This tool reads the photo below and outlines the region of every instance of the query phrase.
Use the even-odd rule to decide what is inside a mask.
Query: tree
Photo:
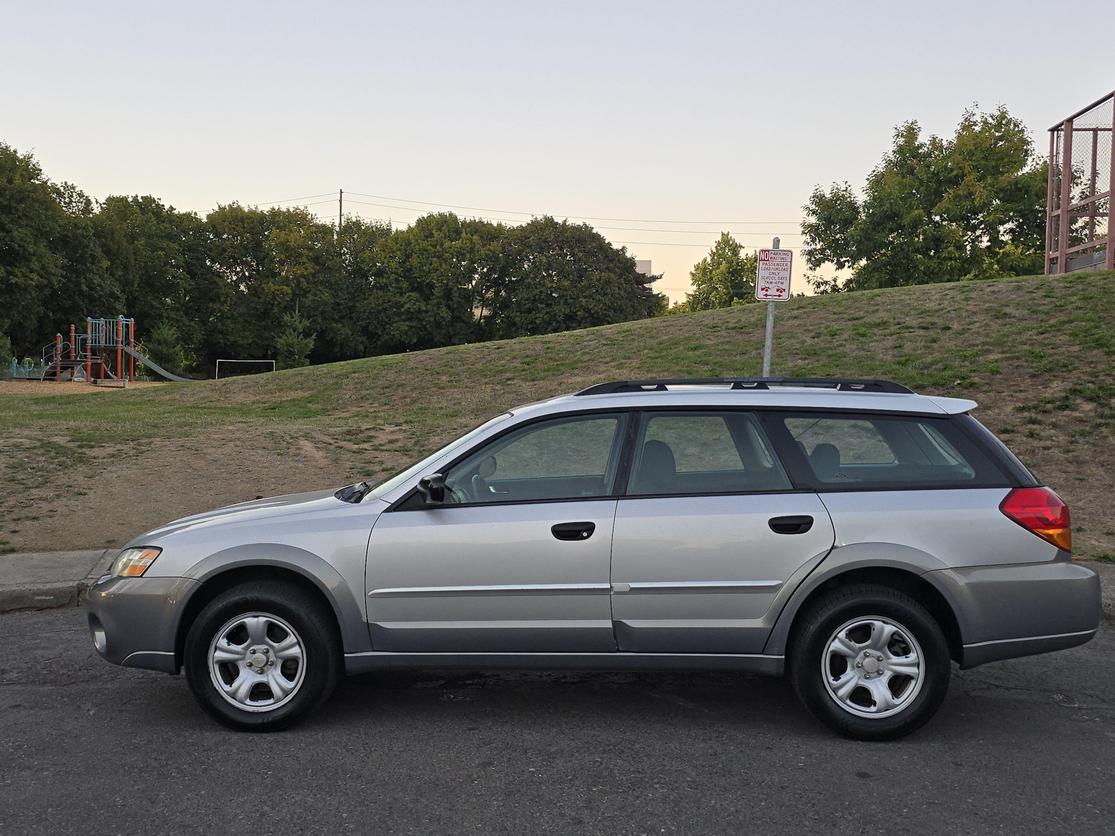
[[[268,356],[274,344],[274,332],[281,316],[269,294],[260,288],[268,282],[265,274],[269,270],[266,245],[269,223],[265,212],[235,203],[219,206],[205,217],[206,251],[217,280],[205,300],[207,322],[203,351],[207,362],[218,357],[249,359]],[[279,300],[279,312],[289,310],[289,298]]]
[[[313,344],[313,360],[321,362],[360,356],[359,349],[355,351],[351,339],[356,318],[352,311],[352,300],[347,298],[342,287],[343,279],[341,252],[333,226],[320,221],[305,209],[270,209],[267,214],[268,229],[266,238],[264,280],[256,285],[257,292],[267,291],[269,297],[266,302],[261,298],[260,316],[275,327],[284,321],[285,312],[293,305],[307,321],[307,328],[319,337]]]
[[[96,315],[111,315],[120,312],[124,296],[116,276],[112,273],[111,264],[104,254],[97,239],[95,223],[99,211],[91,199],[71,184],[64,183],[54,187],[55,199],[64,214],[52,246],[60,258],[60,273],[45,287],[50,330],[63,330],[71,323],[79,323],[92,312]]]
[[[58,276],[61,270],[60,257],[52,250],[51,242],[58,225],[58,209],[49,183],[30,154],[22,155],[7,145],[0,143],[0,300],[0,331],[10,336],[16,350],[27,353],[40,344],[40,321],[45,313],[44,277]]]
[[[754,286],[757,262],[755,254],[744,255],[741,245],[729,233],[723,232],[708,254],[692,270],[690,276],[693,289],[686,296],[687,311],[696,311],[727,307],[734,304],[754,301]]]
[[[317,348],[319,356],[335,359],[345,359],[365,356],[373,350],[366,318],[375,277],[379,268],[379,247],[384,240],[392,235],[390,223],[378,221],[366,221],[358,217],[346,216],[337,239],[337,269],[332,278],[331,296],[333,308],[332,315],[318,322],[318,332],[320,336]]]
[[[463,221],[451,212],[423,216],[407,229],[397,231],[379,242],[375,252],[377,262],[372,279],[372,289],[364,314],[369,344],[375,352],[392,352],[463,343],[477,338],[475,307],[477,303],[478,261],[484,254],[484,240],[492,237],[494,226],[481,221]]]
[[[216,280],[208,260],[203,222],[194,213],[180,212],[151,196],[108,196],[92,220],[97,240],[121,296],[116,309],[103,312],[84,301],[82,315],[112,315],[122,313],[137,320],[137,331],[144,335],[156,323],[172,329],[184,357],[195,358],[202,347],[206,314],[202,303],[211,293],[210,285]]]
[[[23,155],[0,142],[0,333],[8,336],[17,353],[32,354],[73,321],[83,318],[88,307],[110,304],[120,297],[106,272],[106,264],[93,235],[91,220],[94,210],[92,201],[70,184],[56,185],[47,179],[31,155]]]
[[[294,368],[308,365],[310,352],[313,350],[316,334],[306,334],[310,326],[309,320],[302,316],[297,309],[283,315],[282,326],[275,339],[275,345],[277,365],[281,368]]]
[[[342,263],[333,228],[301,208],[271,209],[266,211],[233,203],[210,212],[204,221],[207,257],[214,279],[201,302],[199,314],[205,318],[204,355],[209,365],[219,356],[245,358],[268,357],[289,311],[296,307],[312,332],[325,334],[320,361],[357,356],[348,337],[355,313],[352,300],[342,297]]]
[[[686,314],[691,312],[688,299],[666,305],[660,312],[659,315],[672,316],[682,314]]]
[[[653,292],[649,285],[660,277],[643,275],[635,269],[635,261],[623,248],[617,249],[587,224],[573,224],[544,216],[508,230],[504,238],[502,262],[492,283],[489,320],[492,334],[501,338],[556,332],[653,316],[663,308],[664,296]]]
[[[173,324],[160,322],[149,330],[143,341],[142,349],[146,355],[159,365],[171,373],[180,374],[187,364],[185,354],[178,331]]]
[[[834,184],[828,191],[817,186],[805,207],[806,219],[802,225],[806,263],[813,271],[827,264],[853,273],[844,281],[815,277],[824,288],[862,289],[1017,274],[1041,270],[1043,254],[1046,163],[1037,156],[1024,125],[1002,106],[990,113],[967,110],[950,140],[934,136],[923,138],[918,122],[910,121],[895,128],[892,148],[869,175],[860,197],[848,183]]]

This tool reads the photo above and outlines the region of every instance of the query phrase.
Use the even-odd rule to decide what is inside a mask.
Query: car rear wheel
[[[951,669],[947,640],[933,616],[912,597],[886,586],[863,584],[838,588],[823,595],[808,609],[794,635],[790,663],[791,680],[801,700],[816,717],[842,735],[863,740],[888,740],[911,733],[932,718],[946,695]]]
[[[242,584],[220,593],[198,614],[187,635],[184,662],[190,688],[206,712],[224,724],[237,729],[255,731],[278,730],[294,724],[327,699],[339,677],[341,653],[332,616],[316,597],[293,584],[271,581]]]

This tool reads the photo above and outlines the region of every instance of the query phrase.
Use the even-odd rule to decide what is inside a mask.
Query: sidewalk
[[[0,612],[30,609],[40,609],[75,606],[81,602],[88,587],[108,570],[117,549],[81,551],[0,554]],[[1087,561],[1081,561],[1100,575],[1103,601],[1103,613],[1109,619],[1115,619],[1115,564]]]
[[[61,552],[19,553],[0,555],[0,612],[29,609],[40,609],[75,606],[82,600],[87,589],[98,577],[107,572],[118,549]]]

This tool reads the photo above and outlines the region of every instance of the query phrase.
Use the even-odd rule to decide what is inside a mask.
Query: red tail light
[[[1055,492],[1045,486],[1032,488],[1015,488],[1004,498],[999,507],[1007,517],[1043,539],[1066,551],[1071,551],[1071,537],[1070,516],[1068,507]]]

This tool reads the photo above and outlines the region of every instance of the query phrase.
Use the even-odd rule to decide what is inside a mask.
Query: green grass
[[[363,359],[245,378],[106,393],[48,396],[0,397],[0,476],[14,475],[20,486],[36,479],[61,490],[68,475],[92,473],[111,451],[162,462],[170,445],[255,445],[261,461],[291,454],[292,438],[310,438],[335,467],[338,481],[392,470],[500,410],[604,380],[625,377],[755,375],[759,373],[765,307],[749,306],[621,324],[573,332]],[[886,377],[924,392],[972,398],[982,403],[977,415],[1008,442],[1023,459],[1067,497],[1083,530],[1077,543],[1094,555],[1115,552],[1115,538],[1103,523],[1115,459],[1115,274],[1085,273],[1046,279],[1039,277],[922,286],[791,300],[778,305],[773,370],[778,375]],[[10,538],[23,545],[34,540],[33,522]],[[13,496],[0,497],[0,518],[20,506]],[[275,484],[272,492],[300,488],[298,484]]]

